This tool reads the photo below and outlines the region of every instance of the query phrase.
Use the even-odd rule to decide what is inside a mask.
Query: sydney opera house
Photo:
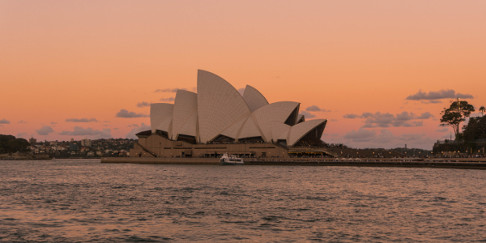
[[[175,97],[174,104],[164,103],[152,103],[150,109],[151,130],[141,132],[137,134],[138,140],[130,154],[135,157],[158,157],[165,158],[188,157],[218,157],[225,153],[236,154],[243,157],[270,158],[286,158],[294,156],[325,156],[326,152],[322,145],[321,137],[327,121],[326,119],[305,120],[304,116],[299,114],[300,103],[291,101],[283,101],[271,103],[254,87],[247,85],[242,95],[229,83],[222,78],[210,72],[198,70],[197,77],[197,93],[184,90],[178,90]]]

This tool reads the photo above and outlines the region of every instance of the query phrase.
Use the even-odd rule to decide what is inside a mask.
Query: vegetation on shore
[[[469,117],[475,109],[474,106],[465,101],[458,100],[451,102],[449,108],[443,108],[441,120],[441,125],[445,126],[448,125],[453,128],[455,135],[455,139],[453,140],[438,141],[434,146],[433,151],[435,153],[445,153],[472,154],[484,156],[486,145],[486,117],[484,114],[486,110],[484,106],[479,107],[482,116],[476,117]],[[467,124],[462,127],[462,133],[460,129],[460,124],[465,121],[469,118]]]
[[[4,135],[0,134],[0,154],[9,153],[23,152],[27,152],[30,145],[28,141],[26,139],[20,138],[16,138],[15,136],[9,135]]]
[[[466,120],[475,110],[474,106],[470,104],[466,101],[457,99],[458,100],[451,103],[449,108],[445,108],[442,112],[442,116],[440,120],[442,126],[450,125],[453,129],[456,137],[460,134],[460,124]]]

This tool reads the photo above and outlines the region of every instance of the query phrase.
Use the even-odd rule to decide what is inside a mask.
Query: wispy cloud
[[[176,99],[174,97],[170,97],[168,98],[161,98],[160,101],[169,102],[173,101]]]
[[[440,100],[421,100],[421,103],[428,104],[438,104],[443,102]]]
[[[7,119],[2,119],[1,121],[0,119],[0,124],[10,124],[10,121],[6,120]]]
[[[136,134],[139,132],[149,130],[152,128],[144,123],[139,124],[141,125],[137,124],[133,124],[128,127],[132,127],[132,128],[126,136],[128,138],[136,138]]]
[[[320,106],[314,105],[312,105],[308,107],[307,106],[306,111],[315,112],[330,112],[330,110],[328,110],[318,107]]]
[[[305,111],[301,111],[300,113],[302,116],[303,114],[305,118],[308,119],[316,117],[315,115],[309,112]]]
[[[150,106],[150,103],[144,101],[142,102],[137,103],[137,107],[145,107]]]
[[[344,135],[344,138],[350,140],[354,142],[366,142],[370,141],[375,138],[376,134],[377,133],[373,130],[369,130],[360,128],[359,130],[353,130]]]
[[[123,118],[133,118],[144,117],[148,117],[148,115],[139,113],[131,112],[130,112],[125,109],[121,109],[116,115],[116,117]]]
[[[161,92],[172,93],[176,93],[178,89],[179,90],[187,90],[184,88],[168,88],[164,89],[157,89],[153,92]]]
[[[55,131],[51,128],[53,127],[48,126],[44,126],[39,129],[35,131],[40,135],[47,135]]]
[[[19,138],[24,138],[24,139],[28,138],[28,134],[24,132],[21,132],[17,134],[16,137]]]
[[[365,119],[363,127],[367,128],[380,127],[384,128],[387,127],[415,127],[422,126],[423,124],[422,120],[428,119],[433,117],[432,113],[427,112],[417,115],[413,113],[405,112],[400,113],[395,115],[390,113],[384,113],[378,112],[374,113],[366,112],[360,115],[354,114],[346,114],[342,117],[349,119]]]
[[[60,135],[77,136],[90,136],[102,138],[110,138],[111,136],[111,130],[109,129],[97,130],[90,128],[85,128],[77,126],[75,127],[74,127],[72,131],[63,131],[59,133]]]
[[[442,133],[449,132],[449,128],[439,128],[441,129],[437,129],[434,131]]]
[[[404,147],[406,143],[410,148],[420,148],[431,149],[432,144],[434,143],[435,139],[425,135],[426,134],[414,134],[410,133],[399,135],[395,135],[387,129],[381,129],[380,131],[370,130],[363,128],[358,129],[350,131],[343,136],[344,140],[344,143],[352,147],[367,148],[391,148]]]
[[[473,96],[469,94],[456,93],[456,91],[451,89],[447,89],[449,90],[442,90],[436,91],[424,92],[420,90],[415,94],[406,97],[407,100],[435,100],[446,99],[461,98],[466,99],[473,98]]]
[[[435,117],[429,112],[425,112],[425,113],[420,114],[422,115],[417,116],[417,119],[427,119]]]
[[[361,118],[361,116],[356,114],[346,114],[342,117],[348,119],[354,119]]]
[[[69,118],[65,120],[67,121],[65,122],[75,122],[82,123],[93,122],[97,122],[97,119],[93,118]]]

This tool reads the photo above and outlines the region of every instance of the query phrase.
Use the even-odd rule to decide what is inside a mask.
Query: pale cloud
[[[305,111],[301,111],[300,114],[300,115],[304,115],[306,119],[308,119],[316,117],[315,115],[309,112]]]
[[[130,112],[125,109],[121,109],[116,115],[116,117],[123,118],[135,118],[144,117],[148,117],[148,115],[139,113],[131,112]]]
[[[164,89],[157,89],[153,92],[163,92],[172,93],[176,93],[178,89],[179,90],[187,90],[184,88],[168,88]]]
[[[348,119],[354,119],[361,118],[361,116],[356,114],[346,114],[342,117]]]
[[[137,124],[133,124],[128,127],[132,127],[132,128],[126,136],[128,138],[137,139],[136,134],[142,131],[151,130],[151,129],[152,128],[144,123],[139,124],[141,125]]]
[[[414,148],[431,149],[436,139],[428,136],[424,134],[409,134],[395,135],[387,129],[382,129],[378,132],[373,130],[364,128],[359,129],[350,131],[343,136],[344,140],[341,142],[351,147],[362,148],[391,148],[404,147],[406,143],[408,148]],[[339,138],[332,138],[332,140],[336,140]]]
[[[315,112],[330,112],[330,110],[328,110],[318,107],[320,106],[314,105],[312,105],[308,107],[307,106],[306,111]]]
[[[144,101],[142,102],[137,103],[137,107],[145,107],[150,106],[150,103]]]
[[[19,133],[15,136],[18,138],[22,138],[27,139],[29,137],[27,133],[23,132]]]
[[[441,129],[437,129],[436,132],[444,133],[445,132],[449,132],[449,128],[439,128]]]
[[[65,120],[67,121],[65,122],[78,122],[82,123],[91,122],[97,122],[97,119],[93,118],[69,118]]]
[[[44,126],[39,129],[35,131],[40,135],[48,135],[53,132],[55,131],[51,128],[53,127],[48,126]]]
[[[384,113],[378,112],[374,113],[366,112],[360,115],[354,114],[346,114],[342,117],[349,119],[358,119],[356,118],[364,119],[364,123],[363,127],[367,128],[380,127],[384,128],[389,127],[415,127],[422,126],[423,124],[422,120],[428,119],[433,117],[432,113],[427,112],[417,115],[411,112],[403,112],[395,115],[390,113]]]
[[[418,119],[427,119],[435,117],[429,112],[424,112],[426,113],[423,113],[416,118]]]
[[[364,129],[360,128],[359,130],[353,130],[344,135],[344,138],[351,141],[352,142],[366,142],[370,141],[376,137],[376,132],[372,130]]]
[[[440,100],[421,100],[421,103],[426,104],[438,104],[443,102]]]
[[[459,98],[466,99],[473,98],[473,96],[469,94],[456,93],[456,91],[451,89],[446,90],[432,91],[428,92],[418,91],[416,94],[410,95],[405,99],[410,100],[431,100],[450,99]]]
[[[98,130],[90,128],[85,128],[77,126],[75,126],[72,131],[63,131],[59,133],[60,135],[77,136],[91,136],[99,138],[111,138],[111,130],[109,129]]]
[[[176,99],[173,97],[169,97],[167,98],[161,98],[160,101],[169,102],[173,101]]]

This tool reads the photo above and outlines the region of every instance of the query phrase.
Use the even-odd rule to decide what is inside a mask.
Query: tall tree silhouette
[[[442,116],[440,120],[442,126],[452,126],[456,139],[460,132],[459,130],[461,122],[465,121],[466,118],[470,116],[471,113],[475,111],[474,106],[470,104],[466,101],[463,101],[458,99],[451,103],[449,108],[446,108],[441,112]]]

